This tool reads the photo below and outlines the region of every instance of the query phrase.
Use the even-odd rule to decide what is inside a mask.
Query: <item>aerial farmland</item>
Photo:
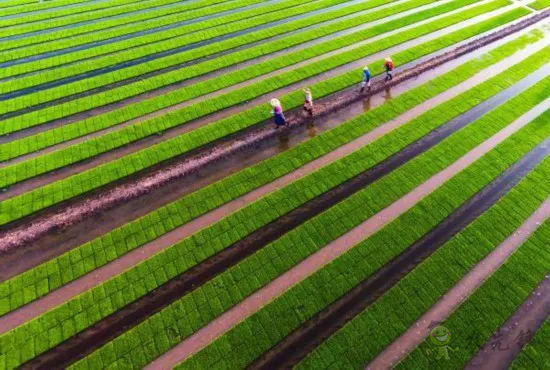
[[[550,0],[0,0],[0,370],[23,369],[380,369],[550,370]]]

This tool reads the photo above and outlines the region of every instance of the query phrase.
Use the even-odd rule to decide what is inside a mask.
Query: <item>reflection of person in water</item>
[[[313,122],[308,122],[306,127],[307,127],[308,132],[308,136],[311,138],[316,136],[317,134],[316,128]]]
[[[368,96],[367,98],[363,100],[363,108],[364,112],[366,112],[370,111],[371,107],[371,96]]]
[[[386,87],[384,90],[385,94],[384,93],[384,98],[386,101],[392,99],[393,97],[391,93],[391,89],[390,87]]]

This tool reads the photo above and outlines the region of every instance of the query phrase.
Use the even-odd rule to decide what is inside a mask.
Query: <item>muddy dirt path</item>
[[[368,364],[367,369],[386,369],[391,368],[424,341],[429,335],[428,325],[433,321],[444,322],[446,318],[490,276],[503,264],[506,260],[550,215],[550,197],[519,228],[472,269],[434,305],[398,338],[394,341],[372,361]],[[547,278],[531,296],[526,305],[519,310],[521,321],[518,321],[519,317],[513,316],[513,321],[509,320],[502,331],[508,338],[512,338],[518,328],[526,330],[539,321],[539,311],[544,302],[548,303],[550,296],[550,282]],[[477,363],[476,358],[483,361],[478,364],[486,364],[485,369],[497,369],[501,367],[487,367],[495,363],[487,362],[487,354],[479,353],[471,365]],[[502,355],[501,350],[492,354]],[[544,295],[537,294],[543,292],[547,293]],[[534,317],[528,317],[532,313]]]
[[[504,370],[508,369],[525,345],[534,335],[550,314],[550,275],[546,275],[544,279],[528,298],[520,307],[499,329],[495,335],[489,339],[487,343],[471,360],[466,367],[467,370],[481,369]],[[494,343],[500,342],[505,350],[500,350]],[[550,204],[547,208],[547,218],[550,214]]]
[[[115,148],[80,162],[70,164],[54,171],[31,178],[11,186],[7,192],[0,194],[0,201],[4,200],[50,183],[93,168],[105,162],[114,160],[189,132],[218,120],[223,119],[249,108],[252,108],[265,103],[265,95],[251,100],[244,104],[236,105],[199,118],[165,131],[158,135],[151,135],[123,146]],[[436,32],[407,42],[349,64],[344,65],[319,75],[301,81],[270,93],[271,96],[279,96],[305,87],[309,85],[346,72],[351,68],[356,68],[379,59],[389,54],[405,50],[422,42],[429,41],[442,35]],[[69,141],[1,163],[0,167],[31,159],[46,153],[68,147],[72,144],[77,144],[116,130],[128,125],[140,123],[148,119],[157,118],[168,112],[186,107],[196,102],[204,100],[203,96],[190,101],[134,119],[125,123],[79,138]],[[460,24],[446,28],[445,33],[461,28],[467,24],[461,22]],[[414,62],[403,65],[397,68],[397,72],[414,66]],[[235,135],[244,135],[262,124],[258,124]],[[437,52],[416,61],[420,63],[438,54]],[[467,21],[470,25],[480,21],[479,17],[472,20]],[[206,96],[208,98],[219,94],[215,92]],[[450,48],[439,52],[445,54]],[[232,91],[236,88],[231,87],[226,91]],[[496,12],[501,13],[505,10],[501,9]]]
[[[283,225],[293,225],[297,222],[311,218],[311,209],[320,207],[323,200],[322,196],[307,204],[307,209],[301,209],[283,216],[279,219],[258,232],[252,234],[210,258],[176,278],[171,280],[158,289],[111,315],[90,328],[71,338],[57,347],[26,364],[24,368],[48,368],[54,365],[60,365],[65,366],[83,357],[129,328],[137,324],[179,298],[243,259],[270,242],[278,238],[288,231]],[[334,196],[339,198],[337,192],[331,191],[330,203],[334,202]],[[348,196],[349,189],[344,196]]]
[[[67,209],[62,213],[44,220],[39,225],[34,224],[27,228],[16,237],[12,233],[9,239],[12,246],[20,245],[47,234],[48,232],[62,228],[66,225],[76,223],[88,216],[107,210],[115,205],[136,197],[169,182],[182,177],[201,168],[204,164],[213,162],[229,155],[278,135],[277,131],[270,128],[264,127],[251,134],[244,140],[236,140],[227,142],[226,146],[207,150],[193,158],[185,164],[180,164],[158,174],[154,182],[154,177],[149,177],[132,186],[129,191],[122,186],[111,190],[107,195],[100,198],[91,199]],[[427,61],[407,71],[396,75],[391,85],[392,86],[416,76],[421,73],[467,53],[504,36],[497,32],[477,41],[472,42],[440,56]],[[337,98],[317,105],[318,112],[317,116],[322,117],[333,111],[343,108],[352,103],[359,101],[364,98],[356,92],[349,91],[342,94]],[[535,22],[533,18],[521,22],[502,31],[508,34]],[[302,116],[291,117],[291,127],[306,124],[309,118]],[[377,93],[383,90],[388,86],[380,82],[373,85],[373,93]]]
[[[24,161],[92,139],[121,129],[125,127],[143,122],[190,106],[255,84],[259,82],[273,77],[319,61],[362,45],[373,43],[379,40],[449,15],[456,12],[451,12],[442,15],[364,40],[358,43],[322,55],[233,85],[136,118],[95,132],[17,157],[8,161],[0,162],[0,168]],[[236,113],[265,103],[265,95],[239,105],[224,109],[174,128],[165,131],[162,136],[152,136],[145,138],[121,148],[117,148],[88,162],[86,168],[101,160],[100,158],[107,156],[110,160],[139,150],[180,135]],[[332,70],[274,91],[268,94],[279,96],[309,85],[346,72],[351,68],[355,68],[378,60],[389,54],[393,54],[407,49],[418,44],[441,36],[441,33],[433,33],[401,44],[361,59],[350,64],[343,65]],[[206,80],[203,75],[172,86],[126,100],[121,104],[123,106],[166,93],[194,83]],[[40,125],[30,129],[17,132],[0,138],[0,143],[12,141],[23,137],[27,137],[32,133],[40,132],[63,125],[56,121],[51,124]],[[465,22],[445,29],[445,33],[464,27]],[[397,72],[412,66],[408,64],[397,68]],[[259,63],[255,60],[250,63],[243,63],[245,67]],[[224,74],[224,70],[214,72],[214,77]],[[497,11],[501,14],[510,8],[504,8]],[[66,168],[67,173],[72,173],[71,168]],[[470,19],[471,24],[476,23]],[[465,10],[461,8],[457,12]],[[494,15],[498,13],[490,13]]]
[[[86,219],[80,223],[38,239],[37,241],[3,255],[0,261],[0,281],[5,280],[62,253],[178,199],[215,181],[284,151],[320,133],[384,103],[393,98],[442,74],[488,51],[481,48],[479,53],[469,54],[439,67],[427,74],[423,74],[380,94],[371,96],[364,101],[354,103],[342,111],[338,111],[328,115],[319,121],[315,120],[290,132],[288,136],[274,138],[263,142],[259,145],[240,152],[229,159],[209,165],[193,175],[184,178],[165,187],[156,189],[145,195],[113,209]],[[212,223],[234,211],[237,204],[252,202],[276,188],[281,187],[373,141],[421,114],[425,111],[448,100],[499,73],[528,56],[519,53],[494,65],[490,69],[483,72],[435,97],[363,136],[281,178],[196,219],[190,222],[197,227],[187,224],[170,232],[181,239],[206,226],[205,220]],[[162,238],[156,240],[153,244],[163,244]],[[529,53],[537,51],[531,49]],[[174,239],[167,235],[169,240]]]
[[[288,368],[294,366],[320,344],[369,306],[407,274],[455,235],[498,201],[530,171],[550,153],[550,138],[548,138],[473,197],[448,216],[445,220],[400,254],[389,262],[372,276],[361,283],[290,334],[255,361],[249,368],[253,369]]]
[[[353,247],[397,218],[439,187],[447,180],[465,168],[519,129],[529,121],[529,117],[522,117],[502,132],[478,146],[468,153],[461,159],[434,176],[386,208],[320,250],[286,272],[198,331],[154,362],[150,364],[149,368],[170,368],[179,362],[200,350],[214,339],[242,321],[285,291],[306,278]],[[302,344],[294,348],[301,348]]]

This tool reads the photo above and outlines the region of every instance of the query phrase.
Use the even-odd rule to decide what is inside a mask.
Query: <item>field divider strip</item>
[[[530,339],[529,343],[523,348],[521,352],[511,365],[510,369],[516,370],[520,369],[537,368],[542,368],[546,361],[546,354],[548,353],[550,346],[550,320],[547,318],[545,322],[535,333],[534,337],[529,338],[529,334],[526,339]],[[548,286],[548,276],[546,277],[544,289]],[[539,289],[537,288],[534,293],[535,294],[541,293]]]

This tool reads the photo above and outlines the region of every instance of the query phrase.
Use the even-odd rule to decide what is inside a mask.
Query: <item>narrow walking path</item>
[[[506,260],[537,228],[540,224],[550,216],[550,198],[545,201],[541,207],[518,228],[514,234],[510,236],[477,265],[437,303],[403,334],[375,358],[372,362],[368,364],[367,369],[388,369],[395,365],[429,336],[429,330],[426,329],[431,322],[442,322],[471,294],[495,271],[503,264]]]

